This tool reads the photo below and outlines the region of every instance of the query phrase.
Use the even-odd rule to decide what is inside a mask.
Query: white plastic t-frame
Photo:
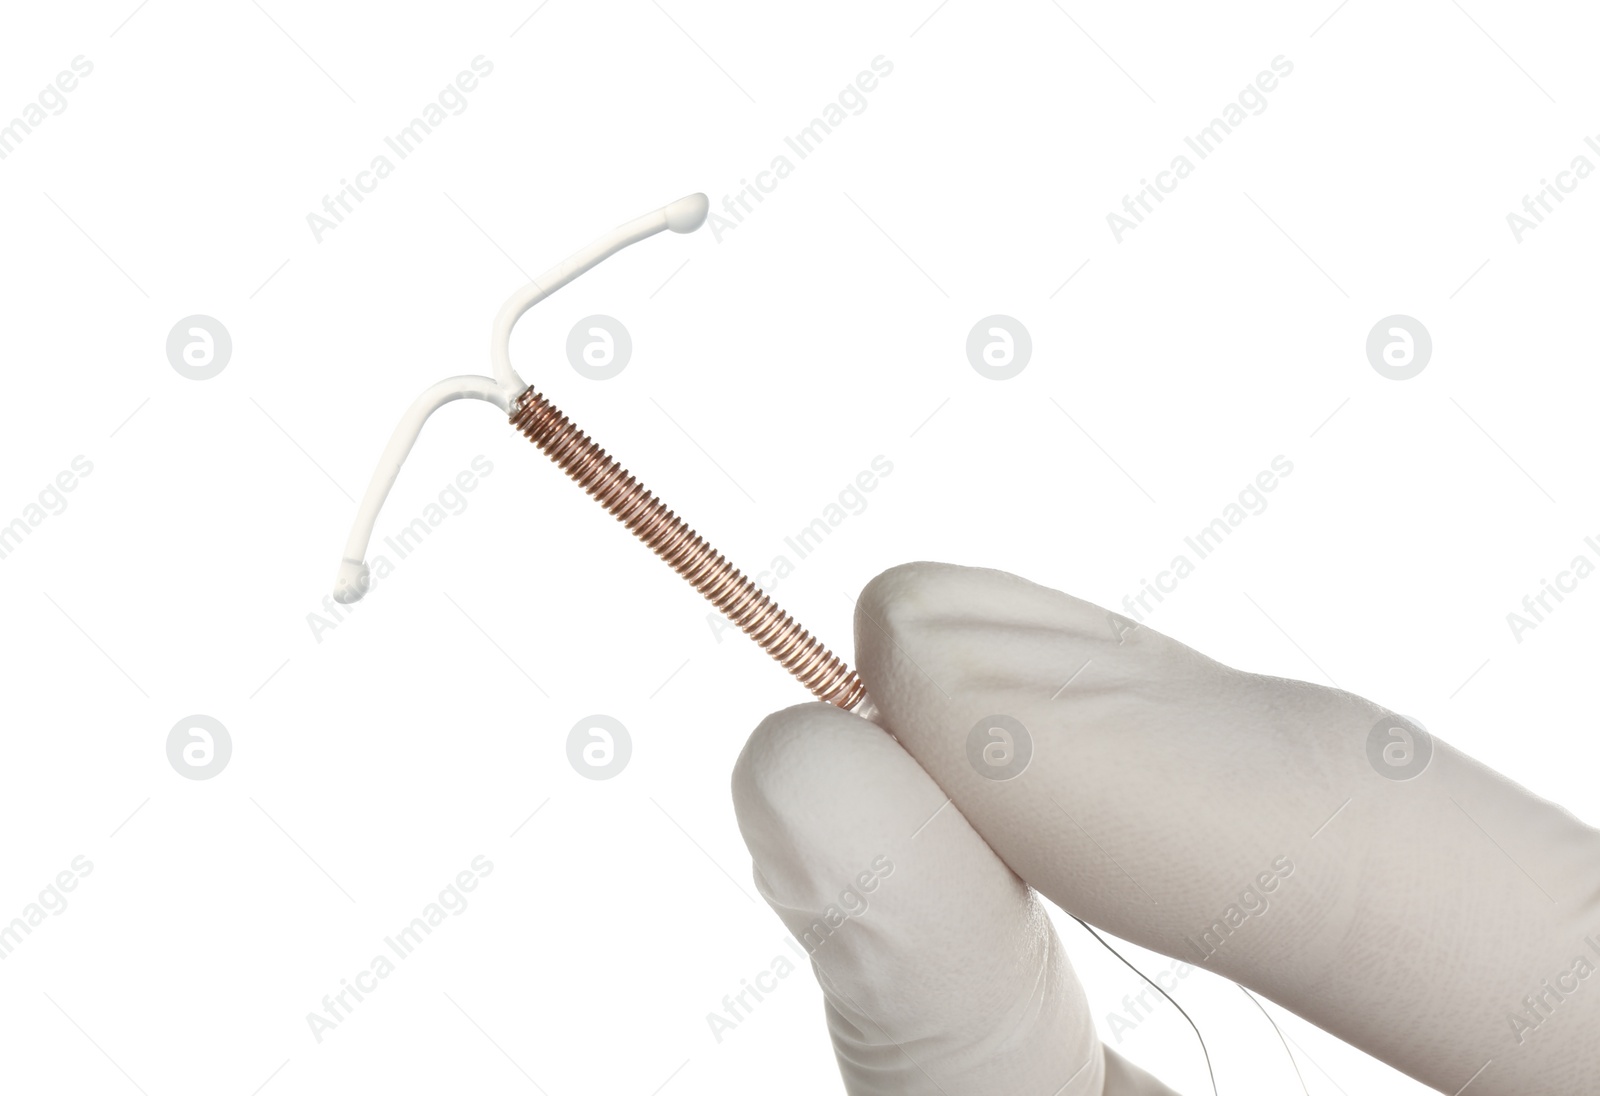
[[[370,587],[370,571],[364,559],[379,512],[426,420],[439,407],[456,399],[473,398],[493,403],[509,415],[514,403],[528,387],[510,366],[509,340],[515,323],[529,308],[617,251],[666,229],[679,233],[693,232],[703,224],[710,206],[705,194],[697,192],[623,225],[558,264],[512,295],[499,310],[492,328],[490,352],[493,376],[464,375],[447,378],[426,390],[403,415],[380,458],[352,525],[338,570],[333,597],[342,604],[358,601]]]

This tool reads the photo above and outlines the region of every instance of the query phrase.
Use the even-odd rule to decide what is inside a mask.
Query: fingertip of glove
[[[879,627],[893,634],[896,628],[928,617],[957,618],[970,615],[987,619],[1052,620],[1083,611],[1105,612],[1089,602],[1002,570],[928,561],[899,564],[880,573],[866,584],[857,602],[857,637]]]
[[[863,841],[878,841],[876,834],[905,830],[908,820],[926,816],[943,795],[927,774],[891,735],[865,719],[822,702],[788,708],[767,717],[755,728],[733,768],[732,794],[738,826],[758,864],[774,865],[794,857],[820,860],[843,856]]]
[[[732,787],[736,810],[742,815],[760,804],[770,809],[800,796],[811,797],[815,787],[837,785],[841,771],[858,770],[886,745],[899,749],[880,728],[856,715],[824,702],[810,702],[785,708],[764,718],[751,734],[734,765]]]
[[[1142,625],[1090,602],[1003,571],[935,562],[913,562],[890,568],[869,581],[858,600],[854,628],[857,667],[879,709],[892,718],[905,716],[905,698],[922,694],[934,682],[945,697],[965,686],[994,687],[1012,680],[1030,689],[1041,659],[1049,677],[1063,657],[1085,658],[1136,645],[1149,633]]]
[[[856,605],[856,624],[858,637],[864,626],[890,628],[908,613],[914,614],[919,608],[935,606],[941,603],[950,583],[963,581],[968,574],[981,573],[982,569],[931,561],[916,561],[897,565],[882,572],[869,581],[863,589]]]
[[[758,790],[771,779],[771,775],[780,766],[779,759],[799,735],[816,720],[827,717],[818,710],[825,708],[839,709],[821,702],[809,702],[796,705],[774,712],[762,719],[750,735],[736,760],[732,773],[732,787],[737,804],[742,794]]]

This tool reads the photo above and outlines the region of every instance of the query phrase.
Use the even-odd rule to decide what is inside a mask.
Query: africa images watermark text
[[[405,126],[392,135],[384,135],[384,145],[400,160],[406,159],[450,116],[463,114],[469,105],[468,94],[478,88],[480,80],[492,74],[495,66],[483,55],[479,55],[470,62],[471,71],[463,70]],[[340,226],[355,207],[378,188],[378,184],[394,172],[396,163],[384,152],[373,157],[367,169],[356,173],[355,180],[341,179],[339,190],[324,196],[321,213],[312,211],[305,218],[316,241],[320,244],[326,234]]]

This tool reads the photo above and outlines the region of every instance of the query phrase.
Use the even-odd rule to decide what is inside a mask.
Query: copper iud
[[[694,194],[618,228],[531,282],[502,305],[491,334],[491,358],[495,376],[458,376],[439,382],[417,399],[399,423],[374,473],[349,535],[335,584],[334,597],[343,604],[357,601],[370,587],[370,571],[364,559],[377,515],[427,417],[442,404],[461,398],[485,399],[508,413],[511,425],[526,436],[603,506],[819,699],[848,710],[864,701],[865,685],[854,671],[803,628],[547,400],[518,377],[509,364],[509,338],[517,319],[536,303],[619,249],[666,229],[681,233],[694,232],[704,221],[710,204],[704,194]]]

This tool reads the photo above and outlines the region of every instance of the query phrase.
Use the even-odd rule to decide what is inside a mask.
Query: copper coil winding
[[[567,418],[543,396],[530,388],[513,404],[511,423],[713,604],[821,700],[847,710],[855,708],[866,692],[863,682],[849,666],[803,628]]]

